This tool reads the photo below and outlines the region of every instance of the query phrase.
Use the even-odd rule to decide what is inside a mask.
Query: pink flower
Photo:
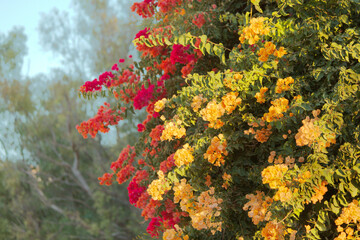
[[[141,36],[145,36],[143,37],[148,38],[149,34],[148,31],[149,33],[150,28],[146,28],[142,30],[141,30],[136,34],[135,39],[140,38]]]
[[[138,110],[139,110],[148,105],[151,99],[152,101],[153,97],[153,94],[152,96],[155,86],[151,84],[150,84],[148,88],[146,90],[143,84],[141,88],[138,92],[134,99],[134,108]]]
[[[158,217],[154,217],[156,218],[152,218],[146,230],[151,236],[152,237],[158,237],[160,233],[161,229],[160,228],[162,219]]]
[[[189,54],[185,52],[190,48],[190,45],[189,45],[185,47],[182,45],[178,44],[174,44],[173,47],[173,49],[170,55],[170,59],[172,64],[179,63],[184,64],[184,65],[194,60],[195,58],[196,57],[192,54]]]
[[[118,64],[114,64],[111,69],[111,70],[115,71],[119,71],[119,69],[117,65]]]
[[[146,128],[145,127],[143,124],[139,124],[137,125],[138,129],[138,132],[142,132],[145,131]]]

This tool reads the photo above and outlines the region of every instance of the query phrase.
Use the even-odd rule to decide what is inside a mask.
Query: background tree
[[[15,123],[8,136],[19,139],[11,142],[4,139],[7,135],[2,135],[4,150],[0,173],[1,182],[0,189],[0,205],[1,215],[5,217],[0,223],[4,230],[0,233],[7,239],[130,239],[143,231],[136,214],[128,202],[126,189],[122,187],[108,188],[100,187],[97,179],[105,170],[106,162],[117,159],[118,149],[133,143],[137,132],[132,120],[125,122],[114,131],[116,140],[112,140],[112,146],[104,146],[101,136],[86,142],[78,135],[75,126],[88,114],[87,107],[82,104],[75,89],[86,79],[97,74],[117,61],[120,56],[126,56],[129,50],[129,46],[135,28],[127,22],[130,18],[128,8],[116,9],[107,1],[85,1],[76,1],[74,8],[75,17],[71,21],[68,13],[61,13],[55,10],[49,15],[45,14],[40,25],[40,33],[45,47],[53,52],[62,56],[64,65],[62,69],[53,69],[49,75],[41,75],[26,79],[20,75],[22,59],[26,52],[25,37],[21,30],[15,30],[6,36],[2,35],[1,44],[10,47],[2,49],[0,70],[1,78],[1,104],[2,114],[7,114],[7,119]],[[93,71],[89,72],[83,66],[91,66]],[[10,149],[13,155],[6,154]]]

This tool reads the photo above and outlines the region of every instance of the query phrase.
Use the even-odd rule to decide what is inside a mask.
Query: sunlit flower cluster
[[[231,114],[239,104],[241,104],[242,101],[241,98],[237,98],[237,97],[239,93],[237,92],[229,92],[231,93],[227,93],[226,95],[222,97],[222,101],[221,103],[227,114]]]
[[[283,240],[285,235],[285,229],[284,225],[280,222],[274,221],[270,221],[272,222],[268,222],[261,232],[262,238],[263,236],[265,240]]]
[[[273,198],[275,202],[276,201],[286,202],[290,200],[291,200],[292,196],[293,196],[293,192],[288,187],[284,186],[280,186],[277,191]]]
[[[276,46],[271,42],[267,42],[264,44],[264,48],[260,48],[259,53],[258,51],[259,61],[266,62],[268,60],[269,56],[275,52],[276,48]]]
[[[225,112],[225,110],[222,105],[223,104],[218,104],[215,99],[213,100],[207,104],[206,108],[205,108],[200,111],[201,117],[202,115],[203,120],[211,122],[209,123],[209,127],[217,129],[223,126],[224,123],[219,119],[219,118],[223,116]]]
[[[222,134],[218,134],[220,135],[214,137],[211,141],[211,143],[206,152],[204,155],[204,158],[208,160],[208,161],[216,166],[220,166],[225,163],[224,156],[227,156],[228,154],[227,150],[226,149],[227,145],[227,141],[226,140]]]
[[[271,129],[272,129],[271,125],[267,125],[267,128],[261,128],[260,130],[256,130],[255,134],[255,138],[258,142],[263,143],[267,141],[272,133]]]
[[[104,106],[100,106],[96,115],[92,118],[91,118],[87,121],[82,122],[81,124],[76,126],[76,128],[80,134],[82,134],[83,138],[87,138],[89,133],[92,138],[96,138],[95,137],[99,131],[103,133],[105,133],[109,131],[109,127],[107,126],[113,125],[117,125],[123,118],[120,114],[124,112],[125,108],[120,109],[122,110],[116,111],[111,108],[110,109],[110,104],[105,102]]]
[[[262,181],[264,184],[268,183],[270,187],[270,188],[275,189],[279,188],[280,186],[284,186],[283,178],[285,174],[288,170],[288,167],[284,164],[277,164],[279,165],[269,166],[262,171]]]
[[[230,183],[232,180],[232,178],[230,174],[224,173],[222,177],[224,181],[223,185],[221,186],[226,189],[229,187]]]
[[[303,146],[308,145],[306,146],[311,146],[312,143],[316,141],[316,140],[321,134],[321,132],[320,127],[315,124],[317,120],[318,119],[310,119],[308,116],[302,121],[303,125],[300,129],[299,129],[297,134],[295,135],[296,143],[299,146]]]
[[[195,96],[192,101],[191,106],[193,108],[194,112],[198,112],[201,107],[201,105],[207,101],[207,99],[203,97],[203,95],[201,94],[196,96]]]
[[[272,104],[269,109],[269,112],[264,114],[263,119],[265,121],[270,122],[275,121],[280,119],[284,116],[283,113],[286,112],[289,107],[288,105],[289,101],[285,98],[280,98],[270,102]]]
[[[192,200],[194,196],[193,193],[193,189],[191,185],[187,183],[186,178],[185,180],[184,178],[180,180],[180,182],[174,184],[173,190],[174,192],[174,203],[180,203],[180,208],[181,206],[182,211],[188,211],[188,209],[191,205],[192,206],[191,200]]]
[[[164,98],[160,100],[158,100],[155,104],[154,111],[157,112],[159,112],[164,109],[165,105],[167,101],[167,100],[168,99]]]
[[[278,93],[282,93],[282,92],[290,90],[290,86],[293,82],[294,84],[294,79],[292,77],[288,77],[283,79],[278,79],[278,80],[276,84],[275,92]]]
[[[255,98],[256,98],[258,103],[265,103],[265,97],[264,99],[265,94],[268,90],[268,88],[267,87],[263,87],[259,90],[261,91],[255,94]]]
[[[175,153],[174,157],[175,161],[175,165],[178,167],[182,166],[183,165],[188,165],[194,161],[194,158],[192,154],[193,152],[193,148],[190,147],[189,144],[186,144],[182,147],[184,148],[178,149]]]
[[[309,178],[310,180],[311,175],[312,176],[310,171],[306,171],[301,173],[300,173],[297,178],[298,179],[294,179],[297,181],[301,184],[305,183]]]
[[[233,91],[237,90],[236,89],[237,84],[238,85],[239,80],[243,79],[243,75],[239,73],[235,73],[232,78],[224,78],[223,81],[224,86],[226,86],[226,87],[231,89]]]
[[[162,195],[167,191],[171,189],[171,187],[168,181],[165,179],[164,174],[160,169],[157,174],[158,174],[158,179],[152,181],[150,185],[148,187],[147,191],[152,198],[152,199],[157,200],[161,200],[163,199]]]
[[[315,192],[315,193],[311,198],[312,203],[314,204],[319,201],[320,202],[322,201],[323,197],[323,196],[328,190],[326,186],[328,183],[326,181],[322,181],[321,184],[313,189]]]
[[[168,229],[164,232],[163,236],[163,240],[187,240],[189,239],[188,235],[184,235],[182,230],[178,225],[174,225],[175,229],[174,228]]]
[[[354,232],[354,228],[350,227],[349,224],[353,224],[357,226],[357,231],[360,231],[360,208],[359,203],[357,200],[353,200],[348,206],[343,208],[341,215],[335,220],[335,224],[338,226],[337,229],[340,234],[337,238],[334,239],[338,240],[353,239],[358,239],[353,236]],[[344,224],[348,225],[345,229],[341,226]]]
[[[162,140],[160,141],[171,140],[174,138],[179,139],[186,135],[186,129],[180,125],[181,123],[180,121],[176,121],[176,122],[171,121],[167,123],[166,123],[160,139]]]
[[[250,21],[250,25],[242,30],[242,34],[241,34],[239,39],[241,43],[244,43],[246,39],[250,45],[257,43],[262,35],[266,35],[270,32],[270,28],[266,26],[264,17],[260,17],[256,18],[252,18]]]
[[[267,221],[269,220],[271,216],[271,212],[267,211],[269,207],[273,201],[271,197],[265,196],[265,200],[264,197],[264,193],[259,191],[256,191],[256,195],[252,194],[248,194],[244,197],[250,201],[245,204],[243,208],[243,210],[248,211],[248,215],[252,220],[252,222],[256,225],[263,221]]]
[[[215,222],[213,218],[220,216],[221,210],[220,204],[224,201],[220,198],[214,198],[215,188],[211,187],[209,191],[202,192],[195,202],[194,207],[188,209],[189,215],[191,218],[192,225],[195,229],[199,230],[204,229],[210,229],[213,235],[216,231],[221,231],[222,222]]]

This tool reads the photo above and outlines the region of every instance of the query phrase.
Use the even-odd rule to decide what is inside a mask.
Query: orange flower
[[[255,98],[257,99],[257,102],[261,103],[265,103],[265,99],[264,96],[266,91],[267,93],[268,89],[267,87],[263,87],[259,90],[261,91],[255,94]]]
[[[328,190],[326,186],[328,184],[327,181],[322,181],[321,185],[317,186],[319,187],[314,187],[315,195],[312,196],[311,200],[313,203],[314,204],[319,201],[320,203],[323,198],[323,196],[327,191]]]
[[[227,143],[222,134],[218,134],[220,135],[214,137],[211,141],[211,144],[204,155],[205,160],[206,159],[208,159],[209,162],[216,166],[220,166],[225,163],[224,156],[227,156],[228,154],[227,149],[226,151]]]

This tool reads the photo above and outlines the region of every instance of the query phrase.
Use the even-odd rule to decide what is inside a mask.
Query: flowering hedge
[[[147,230],[151,236],[166,239],[289,239],[360,239],[360,101],[360,42],[360,2],[356,0],[266,0],[237,1],[165,0],[144,0],[133,5],[131,9],[144,18],[150,18],[155,23],[136,34],[134,43],[141,56],[139,61],[126,66],[123,58],[112,67],[112,71],[103,73],[99,78],[85,84],[79,89],[84,97],[106,95],[117,99],[117,106],[102,106],[95,117],[76,127],[84,137],[109,130],[109,125],[115,125],[135,111],[146,108],[147,118],[137,126],[142,134],[136,145],[125,148],[110,166],[111,171],[99,178],[100,184],[111,185],[115,179],[120,184],[130,179],[128,187],[130,203],[141,209],[143,218],[150,221]]]

